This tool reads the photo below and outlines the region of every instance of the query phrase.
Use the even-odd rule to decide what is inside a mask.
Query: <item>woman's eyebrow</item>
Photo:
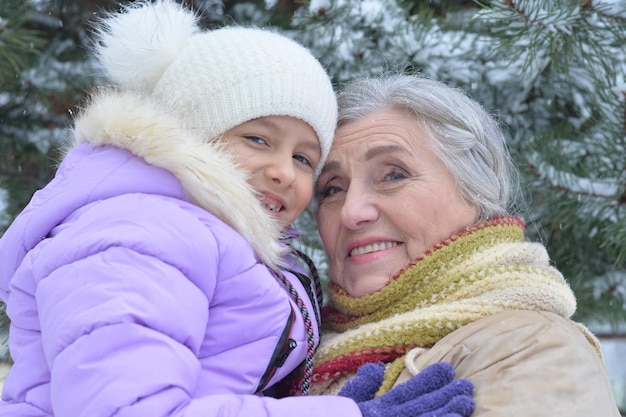
[[[385,154],[397,152],[403,152],[406,150],[402,147],[394,144],[389,144],[391,145],[387,145],[374,147],[366,151],[364,159],[369,160],[373,158],[382,154]]]
[[[402,147],[398,145],[394,144],[387,145],[377,146],[367,150],[364,156],[364,160],[370,160],[380,155],[399,152],[405,152],[406,150]],[[341,164],[337,161],[328,161],[323,168],[321,172],[324,172],[340,168]]]
[[[334,170],[339,168],[340,167],[340,163],[337,161],[329,161],[331,162],[327,162],[322,169],[320,175],[325,172],[330,170]]]

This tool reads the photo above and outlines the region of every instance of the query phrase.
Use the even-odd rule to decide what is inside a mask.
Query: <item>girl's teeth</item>
[[[279,212],[281,207],[280,206],[270,205],[265,204],[266,207],[271,211],[275,213],[277,213]]]

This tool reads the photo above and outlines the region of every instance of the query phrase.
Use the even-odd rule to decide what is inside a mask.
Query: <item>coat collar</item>
[[[223,220],[250,242],[261,261],[273,268],[281,267],[285,247],[278,242],[281,236],[280,226],[263,207],[246,180],[246,172],[236,167],[231,156],[218,144],[207,140],[182,127],[178,120],[150,98],[129,92],[111,91],[97,92],[76,120],[74,127],[74,140],[70,148],[88,142],[95,146],[110,145],[124,149],[145,160],[148,164],[168,170],[179,180],[193,202]]]

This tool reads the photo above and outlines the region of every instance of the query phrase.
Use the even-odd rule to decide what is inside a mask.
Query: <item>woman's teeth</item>
[[[350,256],[362,255],[367,253],[385,250],[398,245],[398,242],[380,242],[371,244],[355,248],[350,252]]]

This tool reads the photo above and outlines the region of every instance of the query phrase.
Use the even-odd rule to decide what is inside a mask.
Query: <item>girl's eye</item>
[[[244,136],[245,138],[246,139],[257,144],[264,145],[268,144],[266,143],[268,142],[264,139],[260,137],[256,136]]]
[[[313,167],[311,160],[306,157],[302,155],[294,155],[293,158],[302,163],[308,166]]]

